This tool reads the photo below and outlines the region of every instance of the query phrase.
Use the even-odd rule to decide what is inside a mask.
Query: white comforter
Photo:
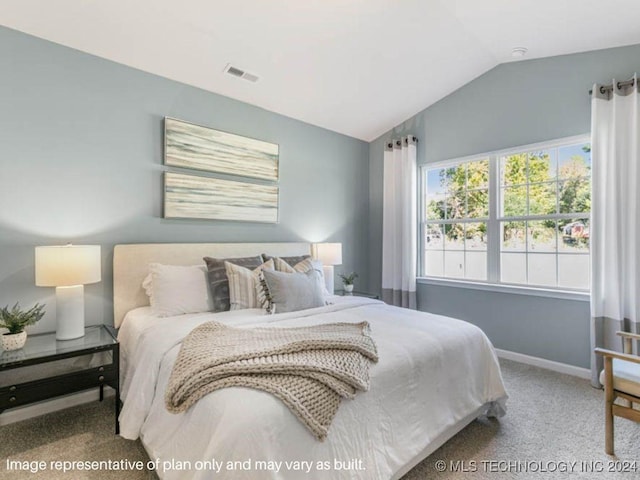
[[[279,399],[267,393],[245,388],[230,388],[210,393],[184,414],[169,414],[164,406],[164,391],[182,340],[195,326],[214,318],[213,314],[194,314],[160,319],[151,316],[148,308],[131,312],[120,330],[124,406],[120,416],[121,436],[130,439],[141,438],[152,460],[158,459],[158,475],[164,479],[196,479],[227,478],[240,479],[343,478],[388,479],[397,475],[424,452],[464,419],[479,412],[503,414],[506,396],[497,359],[491,343],[480,329],[463,321],[389,306],[379,301],[353,297],[337,299],[334,305],[305,311],[268,316],[255,309],[214,314],[216,321],[239,327],[263,326],[284,327],[333,322],[369,322],[380,360],[371,367],[371,386],[369,392],[359,393],[354,400],[343,401],[324,442],[317,441]]]

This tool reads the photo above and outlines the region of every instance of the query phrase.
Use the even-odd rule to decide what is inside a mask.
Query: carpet
[[[503,374],[509,395],[507,415],[501,419],[481,419],[475,421],[408,473],[402,480],[515,478],[553,479],[557,478],[640,479],[640,424],[616,418],[616,457],[609,457],[604,452],[603,392],[592,388],[588,381],[511,361],[501,360]],[[63,472],[49,468],[50,460],[121,461],[147,463],[149,459],[139,441],[129,441],[113,435],[113,402],[108,401],[87,404],[0,427],[0,478],[23,479],[156,479],[155,473],[145,468],[141,471],[117,471],[112,470]],[[26,462],[45,461],[48,468],[32,473],[28,471],[8,471],[6,459]],[[635,471],[619,472],[620,468],[632,471],[635,460]]]

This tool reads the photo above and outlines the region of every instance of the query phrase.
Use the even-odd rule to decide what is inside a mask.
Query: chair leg
[[[610,455],[614,455],[614,420],[612,410],[612,402],[606,401],[605,404],[605,452]]]
[[[614,429],[613,406],[614,399],[613,382],[612,361],[612,357],[604,357],[605,377],[605,452],[610,455],[614,455]]]

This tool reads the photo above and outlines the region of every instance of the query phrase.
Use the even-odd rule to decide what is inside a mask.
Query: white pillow
[[[166,265],[152,262],[149,266],[149,273],[141,285],[149,297],[152,311],[157,317],[165,317],[191,313],[211,311],[214,306],[209,291],[207,276],[207,270],[205,265],[184,266]]]
[[[225,268],[229,283],[230,310],[236,310],[254,308],[263,308],[263,302],[258,298],[259,274],[262,270],[274,270],[274,261],[271,259],[253,270],[225,261]]]

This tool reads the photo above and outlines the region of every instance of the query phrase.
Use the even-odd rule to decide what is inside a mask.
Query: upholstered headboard
[[[245,257],[264,253],[274,256],[289,256],[311,254],[311,244],[307,243],[210,243],[206,244],[188,243],[186,244],[132,244],[116,245],[114,249],[113,275],[114,281],[114,324],[118,328],[127,312],[138,307],[149,305],[149,300],[141,285],[148,272],[148,263],[156,263],[175,265],[193,265],[204,264],[203,257],[207,256],[219,258]]]

